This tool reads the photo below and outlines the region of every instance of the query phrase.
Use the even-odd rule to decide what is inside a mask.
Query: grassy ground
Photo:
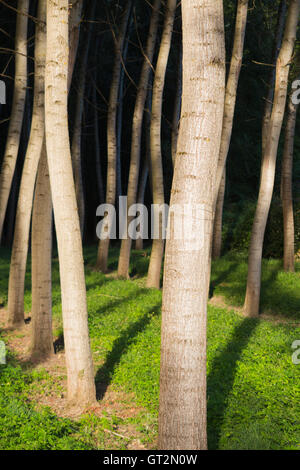
[[[122,281],[95,272],[92,268],[95,256],[95,248],[87,248],[85,252],[90,334],[95,363],[98,399],[102,406],[102,414],[91,413],[75,420],[60,413],[58,404],[65,399],[64,370],[55,365],[50,367],[36,366],[21,360],[17,351],[10,350],[7,365],[0,368],[0,449],[96,449],[155,448],[156,441],[159,382],[161,292],[144,288],[144,278],[149,260],[148,253],[134,253],[131,269],[134,281]],[[255,320],[245,319],[229,305],[242,305],[246,279],[246,258],[239,254],[230,254],[213,264],[211,294],[216,298],[222,296],[223,306],[209,305],[208,320],[208,427],[209,449],[300,449],[300,394],[299,390],[300,366],[292,363],[292,343],[300,338],[300,329],[294,322],[300,323],[300,265],[295,274],[282,273],[279,261],[265,261],[263,266],[262,311],[272,314],[272,320],[265,317]],[[58,264],[54,259],[53,286],[53,309],[56,338],[62,335]],[[0,302],[6,305],[9,262],[9,252],[0,251]],[[0,335],[7,344],[25,343],[27,331],[15,334],[2,330]],[[30,271],[26,280],[25,310],[30,313]],[[112,271],[117,267],[118,250],[111,250],[110,265]],[[43,404],[54,404],[53,411]]]

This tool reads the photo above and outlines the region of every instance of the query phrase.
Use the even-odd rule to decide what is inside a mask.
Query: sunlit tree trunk
[[[18,11],[17,16],[15,39],[15,67],[14,90],[11,114],[5,151],[2,163],[0,178],[0,241],[2,236],[3,227],[11,186],[16,164],[19,148],[24,112],[26,96],[27,78],[27,42],[28,16],[29,0],[19,0],[17,7]]]
[[[244,311],[247,316],[257,316],[259,312],[261,281],[261,271],[262,253],[265,230],[271,202],[273,192],[275,173],[277,151],[284,113],[286,101],[289,71],[296,37],[297,25],[299,20],[300,0],[291,0],[289,6],[283,41],[277,61],[275,90],[273,107],[269,125],[269,134],[262,163],[260,187],[257,206],[253,224],[249,251],[248,274]]]
[[[177,0],[168,0],[166,4],[165,19],[159,53],[155,72],[153,88],[152,109],[150,133],[151,139],[151,166],[152,178],[153,202],[156,208],[160,205],[164,204],[164,194],[163,171],[161,148],[161,121],[163,96],[165,77],[171,44],[173,27]],[[147,287],[160,288],[160,283],[161,268],[164,249],[164,241],[162,238],[161,227],[159,227],[159,238],[153,240],[152,248],[149,267],[146,283]]]
[[[62,299],[62,307],[67,374],[68,398],[70,404],[83,408],[95,402],[95,388],[93,364],[89,338],[84,268],[79,221],[72,169],[71,156],[69,138],[67,105],[68,97],[68,0],[47,0],[47,42],[45,94],[46,138],[47,153],[58,248]]]
[[[33,196],[38,164],[40,158],[44,137],[44,90],[45,68],[46,46],[46,0],[40,0],[38,11],[38,22],[36,26],[35,54],[34,97],[32,120],[29,140],[22,173],[16,217],[9,278],[8,301],[8,321],[11,326],[16,326],[23,323],[24,317],[24,285],[28,248],[29,235]]]
[[[296,120],[298,104],[294,104],[290,96],[288,105],[287,116],[287,122],[285,132],[285,139],[282,163],[282,173],[281,178],[283,214],[284,242],[284,251],[283,260],[284,270],[293,272],[295,269],[295,264],[294,259],[295,255],[294,236],[295,238],[294,229],[293,196],[292,185],[293,162],[294,144]]]
[[[162,315],[161,368],[160,381],[159,430],[159,448],[164,450],[207,449],[206,416],[206,348],[207,286],[210,274],[209,267],[210,245],[214,207],[214,198],[225,94],[225,58],[223,4],[222,0],[182,0],[183,31],[183,90],[181,119],[171,198],[171,207],[175,204],[182,208],[186,205],[191,208],[199,206],[198,212],[187,211],[184,220],[184,238],[176,239],[176,231],[172,230],[166,247]]]
[[[31,275],[32,281],[32,307],[31,314],[32,320],[31,351],[32,357],[40,360],[50,357],[53,353],[52,318],[52,287],[51,275],[52,271],[51,264],[52,240],[52,206],[50,185],[45,142],[44,143],[38,169],[33,208],[32,223],[32,244],[31,242],[32,271]]]
[[[127,28],[131,8],[132,0],[128,0],[125,11],[123,14],[122,23],[120,28],[119,35],[115,42],[115,60],[110,91],[107,121],[107,135],[108,155],[107,176],[106,199],[107,204],[115,205],[116,193],[116,181],[117,159],[117,139],[116,126],[120,78],[122,63],[122,54]],[[97,261],[96,265],[99,270],[106,273],[108,268],[108,257],[110,240],[108,235],[104,238],[104,232],[100,239],[98,250]],[[103,223],[103,230],[105,226]]]
[[[149,29],[147,45],[145,53],[146,56],[143,65],[141,73],[134,111],[132,130],[131,156],[127,195],[128,199],[128,207],[136,203],[138,183],[140,168],[141,142],[142,134],[142,128],[145,104],[147,96],[147,91],[155,47],[158,27],[160,6],[161,0],[155,0],[153,4],[153,9],[151,21]],[[118,275],[125,278],[129,276],[129,266],[132,241],[129,236],[122,240],[121,248],[118,267]],[[127,235],[128,233],[128,227],[132,219],[128,216],[127,225]]]

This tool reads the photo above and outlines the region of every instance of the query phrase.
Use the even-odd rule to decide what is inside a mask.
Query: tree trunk
[[[67,372],[68,398],[70,404],[79,406],[83,408],[94,403],[96,399],[95,394],[94,371],[89,339],[84,268],[79,221],[73,177],[69,139],[67,103],[68,99],[68,0],[47,0],[47,43],[45,93],[46,139],[48,164],[57,238],[59,259],[62,300],[62,309],[64,329],[64,336]]]
[[[0,176],[0,241],[2,236],[3,227],[10,191],[18,154],[25,106],[27,81],[27,41],[28,19],[29,0],[18,0],[18,8],[15,38],[15,71],[14,90],[12,108],[6,146]]]
[[[180,53],[178,59],[177,81],[176,92],[175,102],[173,115],[172,132],[172,157],[173,167],[175,167],[175,162],[177,146],[179,127],[181,107],[182,93],[182,50],[180,44]]]
[[[122,54],[131,7],[132,0],[129,0],[126,6],[118,38],[115,44],[115,60],[112,78],[108,110],[107,125],[107,136],[108,154],[107,177],[106,204],[115,205],[116,193],[116,181],[117,159],[117,143],[116,124],[118,104],[118,99],[122,59]],[[108,235],[105,239],[103,235],[99,243],[96,268],[106,274],[108,267],[108,254],[110,241]],[[103,223],[103,230],[105,226]]]
[[[277,61],[276,70],[276,79],[274,101],[269,127],[269,133],[265,151],[263,156],[260,187],[257,206],[253,224],[249,251],[248,274],[244,311],[247,316],[257,316],[259,311],[261,280],[261,268],[263,244],[266,225],[273,192],[275,173],[277,151],[286,102],[289,70],[293,52],[299,18],[300,6],[300,0],[291,0],[289,6],[283,41]]]
[[[276,69],[275,65],[280,51],[284,29],[286,13],[287,9],[287,4],[286,0],[281,0],[278,11],[277,23],[276,27],[275,38],[274,46],[272,56],[272,63],[275,67],[271,67],[268,89],[265,105],[263,121],[262,130],[262,154],[264,154],[266,147],[267,140],[269,136],[269,125],[272,111],[274,94],[274,90],[276,75]]]
[[[288,105],[288,111],[287,122],[285,132],[285,140],[283,153],[281,182],[282,192],[283,217],[284,239],[284,253],[283,260],[284,270],[287,271],[294,272],[295,268],[294,257],[295,257],[294,236],[294,223],[293,202],[292,179],[294,145],[296,120],[298,105],[293,103],[291,96]]]
[[[70,90],[77,53],[79,41],[80,27],[83,5],[83,0],[71,0],[69,4],[70,11],[69,20],[69,57],[68,90]]]
[[[94,125],[95,145],[95,149],[96,171],[96,175],[98,192],[98,196],[99,204],[104,203],[105,196],[104,195],[104,189],[102,173],[101,160],[100,138],[99,135],[99,122],[97,104],[97,91],[95,85],[93,89],[94,97]],[[97,78],[96,81],[97,84]]]
[[[117,176],[116,174],[117,182],[116,189],[117,205],[118,207],[119,197],[123,195],[122,184],[122,161],[121,157],[122,153],[122,140],[123,118],[124,87],[125,80],[125,70],[128,52],[130,38],[132,27],[132,12],[133,2],[131,8],[128,24],[128,30],[126,34],[126,39],[124,42],[124,47],[122,53],[122,65],[120,74],[119,93],[118,99],[117,122]]]
[[[176,240],[176,231],[171,231],[166,248],[163,297],[159,421],[159,448],[164,450],[207,449],[206,424],[206,342],[207,286],[210,274],[209,265],[215,186],[222,126],[225,89],[225,58],[223,6],[222,0],[183,0],[182,5],[183,29],[183,100],[177,152],[171,198],[171,207],[176,204],[180,207],[199,208],[197,213],[186,212],[184,220],[184,237]]]
[[[177,0],[169,0],[166,4],[165,20],[159,53],[155,73],[153,88],[152,110],[150,131],[151,141],[151,166],[152,178],[153,198],[154,208],[164,204],[164,195],[163,172],[161,149],[161,122],[163,95],[166,71],[171,43],[174,20],[176,8]],[[161,268],[164,249],[164,241],[162,238],[161,227],[159,227],[159,238],[153,240],[151,255],[146,285],[147,287],[160,288],[160,283]]]
[[[151,69],[151,65],[155,49],[161,0],[156,0],[153,4],[153,11],[149,29],[147,45],[145,55],[146,55],[141,73],[136,100],[133,118],[132,135],[131,156],[127,195],[128,199],[128,208],[136,203],[138,183],[140,168],[141,142],[142,134],[142,128],[145,104],[147,96],[147,91]],[[132,219],[130,216],[127,220],[127,238],[122,240],[118,268],[118,276],[126,278],[129,277],[129,270],[130,256],[132,241],[128,234],[128,227]]]
[[[212,259],[217,259],[221,256],[222,246],[222,226],[223,212],[224,200],[226,184],[226,168],[224,168],[223,175],[221,182],[220,189],[219,187],[218,197],[216,205],[214,221],[213,235],[212,252]]]
[[[22,324],[24,320],[24,285],[28,248],[31,214],[34,189],[38,164],[40,158],[44,137],[44,89],[45,69],[46,47],[46,0],[39,1],[38,20],[36,27],[35,58],[34,93],[33,114],[29,141],[24,163],[20,187],[16,217],[9,278],[8,301],[8,323],[12,327]]]
[[[93,22],[88,27],[88,31],[86,36],[82,42],[82,50],[80,55],[79,76],[77,91],[77,97],[75,117],[71,151],[76,194],[79,214],[81,236],[83,239],[84,230],[85,208],[84,194],[82,174],[81,148],[82,128],[82,120],[84,108],[84,103],[86,83],[86,78],[88,58],[92,32],[93,28]],[[96,7],[96,1],[93,0],[91,11],[89,16],[91,20],[93,20]]]
[[[226,87],[222,134],[219,157],[216,191],[215,199],[217,199],[220,186],[229,149],[231,139],[237,92],[238,83],[242,64],[244,44],[245,35],[247,20],[248,4],[248,0],[239,0],[237,9],[235,30],[234,41],[230,66]]]
[[[150,165],[151,167],[150,156],[150,127],[151,119],[152,97],[152,82],[150,79],[149,84],[149,89],[147,97],[147,107],[146,112],[144,115],[144,125],[146,133],[146,145],[145,156],[141,175],[140,180],[137,201],[138,204],[144,204],[145,194],[148,179],[148,177],[151,183]],[[138,238],[135,243],[135,250],[143,250],[143,238]]]
[[[45,359],[49,357],[53,354],[52,318],[52,284],[51,277],[52,269],[51,265],[52,239],[52,206],[50,185],[45,142],[44,142],[38,170],[33,208],[32,223],[32,297],[32,307],[31,354],[34,359]]]

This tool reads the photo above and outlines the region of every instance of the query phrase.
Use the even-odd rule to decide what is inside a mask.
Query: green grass
[[[108,414],[100,418],[85,416],[75,422],[65,419],[59,419],[48,409],[36,408],[29,398],[42,383],[44,389],[57,387],[45,372],[21,368],[11,356],[7,366],[2,366],[0,374],[0,449],[24,448],[29,449],[54,449],[127,448],[124,439],[107,434],[104,429],[116,430],[134,427],[143,443],[153,445],[157,430],[157,419],[159,384],[161,292],[144,288],[143,277],[147,270],[148,258],[135,251],[130,271],[136,275],[134,281],[120,281],[105,276],[90,269],[96,253],[94,248],[87,248],[85,252],[86,276],[91,343],[97,368],[96,380],[99,401],[109,385],[115,392],[122,392],[143,409],[137,415],[123,419]],[[245,319],[230,310],[208,306],[208,426],[209,448],[214,449],[300,449],[300,395],[299,390],[300,368],[292,363],[292,342],[300,338],[300,329],[288,323],[274,323],[260,319]],[[292,321],[300,320],[300,286],[299,265],[296,274],[282,273],[280,261],[264,261],[262,299],[262,308]],[[228,303],[242,305],[246,279],[246,258],[239,254],[230,254],[213,264],[212,285],[215,294],[223,295]],[[54,315],[57,326],[57,335],[62,331],[58,263],[54,259],[53,285]],[[9,263],[9,252],[1,252],[0,273],[0,297],[5,304]],[[25,310],[30,311],[30,275],[29,271],[26,286]],[[118,250],[113,248],[110,259],[110,267],[115,270],[118,257]]]

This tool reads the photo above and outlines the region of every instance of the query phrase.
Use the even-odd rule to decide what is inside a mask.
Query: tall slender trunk
[[[0,241],[2,237],[3,227],[10,191],[18,154],[25,106],[27,81],[27,40],[29,0],[19,0],[17,8],[18,9],[16,26],[15,41],[15,69],[14,90],[12,108],[5,151],[0,174]]]
[[[80,27],[83,5],[83,0],[70,0],[69,6],[70,10],[69,21],[69,57],[68,62],[69,60],[68,86],[68,90],[70,89],[77,55],[79,41]]]
[[[225,59],[223,5],[222,0],[183,0],[182,5],[183,27],[183,97],[180,129],[171,198],[171,206],[199,208],[197,212],[187,211],[184,220],[184,237],[176,240],[176,232],[171,230],[170,238],[166,245],[162,315],[161,367],[160,380],[159,431],[159,448],[164,450],[207,449],[206,424],[206,348],[207,286],[210,273],[209,269],[210,245],[214,207],[215,184],[222,127],[225,89]],[[195,238],[188,237],[193,233]]]
[[[154,211],[156,211],[159,205],[164,205],[164,199],[163,168],[162,162],[161,147],[161,122],[163,95],[166,71],[171,43],[174,20],[176,8],[177,0],[168,0],[166,4],[165,20],[157,63],[155,73],[153,88],[152,110],[150,131],[151,141],[151,162],[152,180]],[[164,241],[162,238],[161,227],[159,227],[159,238],[153,240],[151,255],[146,285],[149,287],[160,288],[160,278],[164,247]]]
[[[238,85],[243,58],[243,54],[248,10],[248,0],[238,0],[235,27],[234,40],[229,72],[227,80],[226,89],[224,110],[222,136],[220,147],[217,180],[215,199],[215,216],[212,245],[212,252],[214,259],[220,256],[222,245],[222,226],[223,208],[225,185],[222,180],[226,172],[225,167],[231,140],[237,92]]]
[[[31,252],[32,258],[32,310],[31,351],[32,357],[40,360],[47,358],[53,354],[52,317],[52,284],[51,277],[52,269],[51,265],[52,241],[52,206],[50,185],[45,140],[44,143],[39,164],[37,178],[33,208],[32,223],[32,248]]]
[[[262,164],[260,187],[257,206],[253,224],[249,251],[248,274],[244,311],[247,316],[257,316],[259,311],[261,280],[261,270],[262,254],[264,235],[273,192],[278,145],[283,119],[286,101],[289,71],[295,42],[300,9],[300,0],[291,0],[289,4],[288,15],[282,44],[277,61],[276,70],[276,79],[274,101],[269,127],[269,133]]]
[[[34,189],[38,164],[40,158],[44,137],[44,89],[45,69],[46,47],[46,0],[39,1],[38,16],[38,22],[36,26],[35,55],[34,102],[30,135],[26,154],[23,169],[20,187],[16,217],[10,269],[8,295],[8,322],[10,326],[16,326],[23,323],[24,317],[24,285],[28,248],[31,215]]]
[[[182,93],[182,50],[180,44],[180,53],[178,57],[177,83],[176,88],[176,92],[174,109],[173,113],[172,134],[172,157],[173,167],[175,167],[175,162],[177,146],[179,127],[181,107]]]
[[[295,255],[294,236],[294,224],[293,201],[292,181],[293,163],[294,144],[296,120],[298,105],[293,103],[291,96],[288,103],[287,122],[285,132],[285,139],[282,163],[282,173],[281,178],[283,214],[284,244],[284,251],[283,260],[284,270],[294,272],[295,268],[295,264],[294,259]]]
[[[161,0],[155,0],[153,4],[153,10],[149,30],[145,55],[146,55],[143,65],[140,78],[133,117],[132,132],[131,155],[127,195],[128,207],[136,203],[138,183],[140,168],[141,142],[142,134],[142,128],[145,104],[147,96],[147,91],[151,69],[155,48],[159,18]],[[128,234],[128,227],[132,219],[131,217],[127,217],[127,238],[122,240],[118,268],[118,275],[125,278],[129,276],[129,270],[130,256],[132,241]]]
[[[147,107],[146,111],[144,115],[144,126],[146,134],[146,144],[145,155],[139,185],[137,200],[137,204],[144,204],[145,194],[148,178],[149,178],[151,182],[150,165],[151,165],[150,158],[150,127],[151,119],[152,97],[152,83],[149,82],[149,89],[147,97]],[[135,245],[135,250],[143,250],[143,238],[141,237],[136,240]]]
[[[97,91],[94,85],[93,91],[94,97],[93,95],[94,109],[94,125],[95,145],[95,149],[96,171],[96,175],[98,192],[98,196],[99,204],[103,203],[105,198],[104,193],[104,189],[102,173],[101,160],[100,138],[99,135],[99,122],[97,104]],[[97,84],[97,79],[96,82]]]
[[[123,15],[122,23],[120,29],[118,38],[115,43],[115,61],[113,71],[109,102],[107,121],[107,136],[108,154],[107,177],[106,202],[108,204],[115,205],[116,193],[116,181],[117,159],[117,141],[116,126],[120,78],[122,62],[122,55],[129,17],[131,9],[132,0],[128,0],[125,11]],[[105,273],[107,272],[108,256],[110,240],[108,234],[105,239],[103,234],[99,243],[96,268]],[[103,223],[103,230],[105,226]]]
[[[265,107],[264,112],[262,128],[262,153],[264,154],[266,148],[266,144],[269,137],[269,125],[272,111],[274,94],[274,89],[276,77],[276,63],[281,46],[285,23],[286,14],[287,8],[287,4],[286,0],[281,0],[278,11],[277,22],[275,34],[275,39],[274,46],[272,54],[272,63],[275,66],[271,68],[269,79],[268,91],[265,103]]]
[[[47,42],[45,92],[46,141],[50,180],[58,247],[62,300],[62,307],[68,388],[68,399],[70,404],[84,407],[96,401],[93,364],[89,339],[84,268],[79,221],[73,177],[69,139],[67,102],[68,98],[68,56],[69,52],[68,37],[68,0],[47,0]]]
[[[226,166],[223,171],[223,175],[221,183],[218,194],[218,198],[216,204],[214,222],[213,232],[212,247],[212,259],[217,259],[221,256],[222,246],[222,227],[223,211],[224,201],[226,182]]]
[[[118,206],[119,197],[123,195],[122,186],[122,161],[121,157],[122,153],[122,138],[123,116],[124,88],[125,78],[125,70],[128,52],[130,36],[131,34],[133,20],[132,15],[132,10],[131,10],[129,19],[128,24],[128,30],[126,34],[126,38],[127,38],[124,42],[124,47],[122,53],[122,64],[120,76],[119,93],[118,99],[117,122],[117,173],[116,177],[117,181],[116,190],[117,202]]]
[[[93,28],[93,23],[88,26],[88,32],[82,43],[82,48],[80,56],[79,75],[77,90],[77,97],[75,117],[72,142],[71,151],[75,186],[79,215],[81,235],[83,239],[84,230],[85,208],[84,192],[82,174],[81,146],[82,136],[82,122],[84,107],[84,102],[86,83],[86,78],[88,58],[92,32]],[[93,20],[96,7],[96,1],[93,0],[91,11],[89,15],[90,19]]]

